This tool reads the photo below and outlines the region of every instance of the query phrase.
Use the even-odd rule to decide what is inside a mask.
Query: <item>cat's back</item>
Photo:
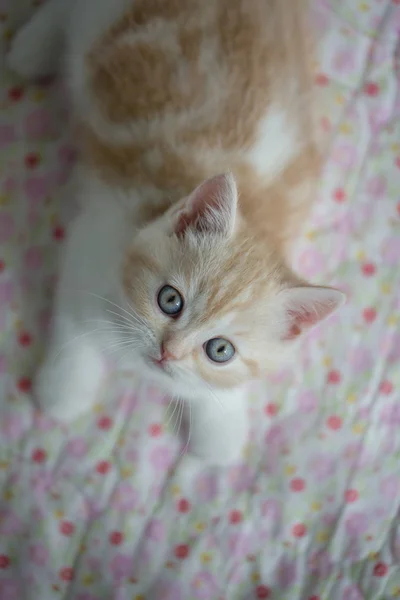
[[[302,25],[307,15],[307,2],[302,0],[85,0],[77,5],[71,38],[70,69],[73,89],[80,116],[86,126],[86,137],[93,157],[114,175],[123,178],[150,178],[163,185],[170,179],[170,187],[174,186],[174,174],[184,171],[194,180],[213,171],[231,169],[246,156],[249,164],[266,175],[282,168],[299,151],[306,128],[309,85],[309,57],[306,38]],[[274,152],[268,152],[274,144]]]

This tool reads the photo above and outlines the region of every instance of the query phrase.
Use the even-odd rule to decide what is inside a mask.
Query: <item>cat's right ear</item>
[[[226,237],[230,236],[234,229],[237,205],[237,189],[235,179],[231,173],[216,176],[201,183],[187,198],[183,206],[178,212],[174,230],[177,236],[183,236],[188,229],[202,234],[214,234]]]

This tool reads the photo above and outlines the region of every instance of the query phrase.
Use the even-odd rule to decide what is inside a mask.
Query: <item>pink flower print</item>
[[[70,166],[76,161],[77,153],[76,149],[71,146],[67,145],[65,145],[60,148],[58,152],[58,158],[60,163],[64,166]]]
[[[334,526],[337,520],[337,516],[335,514],[329,513],[327,513],[322,516],[321,521],[326,527],[330,528]]]
[[[331,160],[338,166],[344,169],[349,170],[355,167],[357,160],[357,148],[353,144],[346,142],[339,142],[332,151],[331,156]]]
[[[50,471],[42,470],[34,475],[31,479],[31,485],[35,493],[40,494],[44,494],[48,492],[54,484],[53,473]]]
[[[308,565],[310,572],[318,578],[324,580],[328,578],[332,570],[333,564],[330,557],[329,553],[325,550],[317,550],[311,554]]]
[[[114,509],[118,511],[127,512],[131,511],[138,507],[139,501],[139,492],[130,484],[126,482],[123,482],[118,485],[111,498],[111,504]]]
[[[387,189],[387,182],[385,178],[381,176],[376,176],[368,180],[366,187],[368,194],[375,199],[379,199],[385,196]]]
[[[361,592],[357,584],[351,584],[349,585],[344,588],[341,600],[364,600],[364,596]]]
[[[13,125],[2,125],[4,124],[0,125],[0,149],[6,147],[16,141],[16,134],[15,129]]]
[[[0,535],[16,535],[20,533],[23,526],[21,521],[14,511],[6,509],[2,509],[0,512]]]
[[[97,557],[88,557],[87,562],[88,568],[92,571],[100,571],[102,568],[102,561]]]
[[[309,247],[302,253],[298,259],[298,263],[299,267],[304,274],[309,277],[313,277],[322,271],[324,266],[324,260],[323,256],[320,251],[313,247]]]
[[[35,141],[40,140],[49,136],[54,135],[55,129],[54,124],[55,126],[54,120],[47,109],[40,108],[35,110],[28,115],[25,120],[24,125],[25,134],[29,140]]]
[[[272,383],[276,383],[279,384],[283,383],[288,380],[292,372],[288,369],[281,369],[272,373],[269,377]]]
[[[160,579],[155,586],[151,591],[148,598],[152,598],[160,600],[183,600],[184,598],[181,585],[179,582]]]
[[[5,243],[14,235],[15,231],[15,224],[14,219],[11,215],[4,211],[0,211],[0,243]]]
[[[308,413],[312,412],[316,410],[318,406],[318,398],[314,392],[310,390],[305,390],[300,392],[297,398],[298,408],[303,412]]]
[[[40,329],[40,330],[45,336],[48,332],[50,327],[52,314],[50,310],[46,309],[43,309],[39,314],[38,318],[38,322]]]
[[[380,131],[378,130],[387,125],[391,118],[391,109],[390,111],[386,108],[377,108],[370,111],[369,118],[370,126],[373,132]],[[374,155],[378,154],[382,147],[378,140],[375,140],[376,146],[373,145],[371,150]],[[385,180],[385,191],[387,188],[387,183]],[[378,197],[383,197],[383,193],[379,192],[380,196]],[[384,178],[382,177],[379,179],[384,180]]]
[[[277,573],[278,585],[280,589],[284,590],[291,586],[296,582],[297,576],[297,570],[295,561],[286,558],[282,558],[278,565]]]
[[[53,419],[41,413],[35,415],[34,425],[39,431],[46,432],[50,431],[55,428],[54,427],[54,423]]]
[[[15,191],[17,185],[15,179],[11,178],[13,177],[10,177],[6,178],[3,184],[3,189],[6,194],[11,192],[11,193]]]
[[[262,541],[267,540],[275,536],[280,533],[282,522],[282,510],[278,501],[274,499],[269,499],[262,502],[261,507],[261,512],[260,527],[258,531],[259,540]]]
[[[367,515],[363,512],[356,512],[351,515],[345,520],[345,529],[347,533],[350,537],[357,537],[363,534],[367,531],[368,527],[368,519]]]
[[[357,374],[361,374],[371,369],[373,365],[373,358],[370,350],[366,348],[359,347],[354,349],[350,354],[349,359],[349,364],[353,372]]]
[[[131,392],[127,392],[123,396],[119,407],[122,415],[126,417],[130,416],[136,408],[138,404],[138,398],[137,393]]]
[[[49,557],[49,552],[46,546],[41,542],[36,542],[29,547],[29,555],[30,559],[35,565],[40,566],[44,566],[48,563]]]
[[[392,403],[385,404],[382,409],[380,413],[380,418],[381,422],[391,428],[395,428],[397,429],[400,425],[400,403],[396,402],[390,402]]]
[[[218,588],[216,579],[214,575],[207,571],[201,571],[196,574],[192,580],[191,584],[192,592],[195,598],[202,600],[208,600],[212,598],[216,598],[218,594]]]
[[[120,553],[118,553],[111,561],[109,566],[114,580],[118,582],[122,579],[127,578],[131,574],[132,568],[132,559],[130,556]]]
[[[153,541],[160,542],[164,539],[165,535],[165,527],[160,519],[152,518],[146,528],[146,537]]]
[[[139,453],[137,448],[129,448],[126,452],[125,457],[128,462],[133,463],[133,464],[138,462],[139,458]]]
[[[268,452],[278,452],[282,451],[285,445],[286,441],[286,437],[283,429],[281,425],[273,425],[267,432],[265,437],[265,441],[268,447]]]
[[[2,436],[6,439],[10,441],[14,441],[21,437],[25,430],[23,418],[18,414],[12,414],[4,415],[0,428]]]
[[[268,520],[273,523],[277,523],[281,520],[282,512],[281,504],[277,500],[273,499],[264,500],[261,506],[261,514],[263,518],[263,521]]]
[[[232,488],[235,492],[240,493],[248,490],[252,482],[253,474],[252,469],[247,465],[234,466],[236,467],[231,468],[228,474],[228,479],[230,484]]]
[[[396,332],[388,335],[388,344],[390,348],[388,355],[388,363],[397,363],[400,359],[400,332]]]
[[[399,494],[400,486],[400,481],[398,475],[390,475],[381,480],[380,486],[380,490],[381,494],[385,499],[393,501],[397,499]]]
[[[308,464],[311,473],[317,481],[320,480],[324,481],[324,480],[328,479],[334,475],[336,467],[336,462],[335,457],[324,453],[320,453],[319,455],[312,457]]]
[[[391,61],[392,57],[386,46],[380,43],[373,43],[370,48],[369,55],[369,60],[373,62],[374,66],[378,67],[383,65],[386,61]]]
[[[400,260],[400,236],[387,239],[384,243],[382,250],[382,254],[385,261],[387,265],[395,266],[399,264]]]
[[[342,72],[343,73],[348,73],[354,71],[356,64],[354,53],[352,50],[346,49],[338,50],[333,57],[333,67],[338,73]]]
[[[43,257],[42,248],[35,246],[30,248],[25,252],[24,256],[24,260],[25,264],[28,269],[33,269],[35,270],[41,268],[43,263]]]
[[[166,472],[172,465],[174,461],[171,449],[167,446],[157,446],[151,450],[150,455],[150,461],[152,465],[157,471]]]
[[[20,600],[22,596],[22,590],[20,590],[20,584],[18,579],[4,578],[6,579],[0,579],[0,596],[1,600]]]
[[[198,498],[201,502],[209,502],[215,499],[218,493],[218,484],[216,476],[211,474],[203,473],[196,478],[195,485],[196,494]]]
[[[101,599],[97,596],[95,596],[89,592],[82,592],[84,593],[80,593],[76,596],[76,600],[99,600]]]
[[[349,442],[351,443],[347,444],[344,450],[343,457],[344,459],[353,463],[355,463],[359,458],[362,451],[362,443],[358,442]]]
[[[69,440],[67,444],[66,449],[67,453],[75,458],[81,458],[86,455],[88,451],[88,447],[87,443],[84,438],[76,437]]]
[[[34,208],[38,208],[39,201],[44,200],[49,188],[48,181],[45,177],[41,176],[27,178],[24,185],[24,190],[28,200],[32,203]]]
[[[229,555],[240,561],[245,559],[245,558],[251,551],[253,546],[252,541],[252,535],[245,533],[235,533],[229,536],[228,541]]]
[[[97,520],[102,513],[102,510],[100,506],[96,502],[92,501],[86,500],[84,505],[84,509],[86,517],[86,519],[91,520]]]

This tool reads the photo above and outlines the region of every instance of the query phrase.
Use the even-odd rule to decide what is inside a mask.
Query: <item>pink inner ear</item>
[[[332,288],[327,288],[308,286],[287,289],[280,293],[286,307],[286,324],[285,331],[282,337],[283,340],[292,340],[296,338],[301,334],[314,326],[327,317],[339,307],[343,302],[345,298],[344,294],[339,291]]]
[[[182,212],[179,216],[178,220],[175,227],[175,232],[178,237],[181,237],[185,232],[192,224],[192,219],[190,215],[186,213]]]
[[[227,234],[232,231],[236,212],[237,192],[234,178],[229,174],[215,176],[199,185],[188,197],[185,205],[179,215],[174,230],[178,236],[182,236],[189,227],[194,231],[214,233]]]
[[[298,312],[298,313],[289,310],[288,312],[289,320],[291,323],[289,330],[287,334],[283,339],[285,340],[291,340],[297,338],[304,330],[309,328],[316,324],[320,319],[308,312]]]

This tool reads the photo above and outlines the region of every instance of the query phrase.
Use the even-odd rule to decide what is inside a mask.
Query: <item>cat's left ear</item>
[[[179,211],[174,229],[177,236],[182,236],[189,229],[204,234],[215,234],[227,237],[232,234],[234,229],[237,205],[237,189],[235,180],[232,174],[229,173],[215,176],[203,182],[188,196],[182,209]]]
[[[288,288],[282,291],[278,294],[278,298],[282,304],[283,310],[283,319],[281,335],[281,340],[292,340],[313,327],[330,315],[344,303],[346,298],[345,294],[336,289],[327,287],[306,286]]]

